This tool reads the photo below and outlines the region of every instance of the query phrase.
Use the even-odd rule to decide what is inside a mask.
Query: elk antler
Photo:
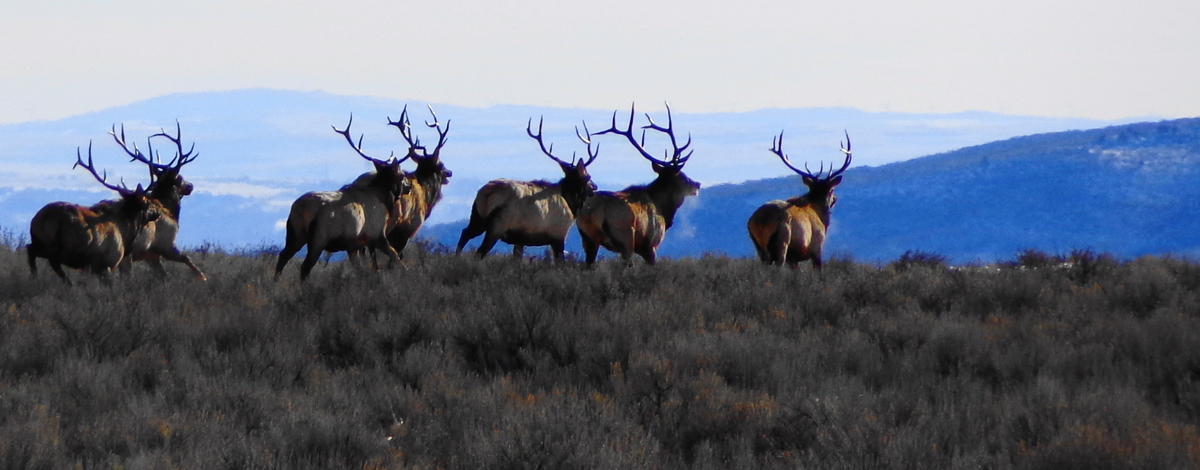
[[[674,134],[670,108],[667,104],[668,123],[665,128],[654,123],[649,114],[645,114],[649,124],[642,127],[643,131],[640,144],[632,133],[635,114],[635,105],[631,105],[631,109],[628,127],[623,131],[617,128],[616,121],[616,110],[613,115],[611,128],[592,134],[597,135],[609,133],[625,136],[631,145],[645,158],[658,165],[672,168],[681,169],[693,153],[689,150],[685,156],[684,152],[691,144],[691,135],[689,134],[687,142],[680,147]],[[669,160],[660,160],[655,158],[644,149],[645,129],[652,129],[667,134],[671,140],[672,150],[664,150],[664,154]]]
[[[363,158],[377,165],[391,165],[399,162],[394,158],[394,152],[390,155],[388,160],[386,161],[374,158],[367,155],[362,151],[362,142],[363,136],[361,133],[357,143],[357,145],[351,137],[350,133],[353,117],[352,113],[345,130],[338,130],[335,126],[331,126],[335,132],[342,135],[353,149]]]
[[[783,151],[783,130],[779,135],[773,139],[771,151],[778,156],[787,167],[798,174],[816,180],[830,180],[842,174],[847,169],[851,162],[852,158],[850,139],[847,132],[844,131],[846,136],[846,141],[845,145],[840,145],[840,149],[845,156],[845,159],[842,167],[834,171],[831,165],[829,174],[823,177],[819,175],[825,172],[823,161],[815,175],[808,167],[805,162],[805,169],[801,170],[795,166],[791,164],[789,157]]]
[[[99,183],[108,188],[117,192],[123,196],[129,196],[136,191],[130,190],[121,179],[121,186],[115,186],[106,182],[107,172],[105,169],[102,175],[96,171],[92,157],[92,142],[89,140],[89,157],[87,163],[83,163],[79,147],[77,147],[77,161],[72,168],[78,167],[82,166],[90,172]],[[141,192],[143,187],[139,184],[136,192]]]
[[[593,151],[590,138],[585,138],[584,135],[590,136],[587,131],[586,123],[584,123],[584,134],[580,134],[578,127],[575,128],[576,134],[579,139],[586,144],[589,157],[587,160],[578,159],[575,152],[572,153],[572,163],[565,162],[552,154],[553,148],[553,143],[547,148],[542,139],[543,118],[539,117],[539,129],[536,135],[531,131],[531,117],[527,123],[527,134],[538,142],[541,149],[544,154],[562,166],[567,166],[576,167],[581,166],[585,167],[591,164],[598,155],[599,148],[598,144],[594,153]]]

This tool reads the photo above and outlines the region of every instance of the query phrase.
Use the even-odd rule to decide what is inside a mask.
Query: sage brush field
[[[1200,460],[1200,264],[1160,257],[1123,261],[1081,250],[1061,260],[1038,252],[1023,252],[1009,266],[949,269],[937,255],[913,252],[885,267],[834,259],[822,272],[765,268],[753,260],[718,257],[666,260],[654,267],[606,261],[589,271],[578,264],[448,255],[441,249],[411,246],[403,268],[379,272],[340,262],[319,265],[306,285],[291,265],[280,282],[272,282],[273,252],[222,253],[211,249],[193,256],[212,280],[196,283],[181,265],[167,266],[173,275],[161,280],[144,265],[108,284],[74,271],[75,287],[64,286],[45,267],[31,280],[19,239],[10,232],[0,248],[0,465],[4,468],[749,468],[753,467],[872,468],[1196,468]]]

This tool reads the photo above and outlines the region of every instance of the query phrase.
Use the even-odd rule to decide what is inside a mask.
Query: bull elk
[[[823,176],[824,163],[815,174],[807,166],[802,170],[793,165],[783,150],[783,132],[773,140],[771,151],[780,158],[784,165],[802,177],[802,181],[809,191],[805,194],[788,200],[773,200],[759,207],[751,216],[747,224],[748,232],[762,263],[779,265],[785,262],[794,269],[801,261],[810,260],[816,270],[822,267],[822,250],[831,221],[831,211],[837,200],[833,189],[842,182],[842,175],[851,163],[852,157],[850,138],[846,132],[846,144],[839,147],[845,158],[842,166],[835,171],[831,165],[829,173]]]
[[[588,159],[576,159],[574,154],[570,163],[553,155],[553,142],[547,147],[543,139],[543,122],[540,118],[537,134],[532,133],[531,118],[527,123],[527,134],[537,142],[543,154],[558,164],[564,177],[556,183],[541,180],[525,181],[499,179],[488,182],[478,192],[473,204],[468,226],[462,231],[456,250],[458,254],[470,239],[486,234],[477,252],[480,258],[485,257],[499,239],[513,245],[513,256],[522,256],[524,246],[550,245],[556,260],[562,261],[565,240],[581,206],[597,189],[586,169],[598,156],[598,145],[594,152],[585,123],[583,135],[576,127],[576,136],[587,145]]]
[[[131,246],[145,225],[157,219],[159,215],[146,191],[140,183],[134,191],[122,184],[118,186],[106,182],[107,172],[102,176],[96,171],[92,157],[92,147],[89,141],[89,158],[85,164],[78,148],[75,166],[86,168],[101,185],[118,193],[121,198],[114,200],[102,201],[90,207],[64,202],[54,202],[46,205],[35,214],[30,224],[30,242],[27,247],[28,263],[33,277],[37,274],[36,258],[46,258],[54,271],[67,285],[72,284],[62,269],[62,264],[75,269],[88,268],[102,278],[129,255]]]
[[[669,105],[667,108],[667,127],[658,126],[646,113],[648,124],[643,127],[641,143],[633,135],[635,111],[631,105],[629,122],[625,130],[618,129],[614,110],[611,128],[592,135],[613,134],[623,136],[645,158],[651,162],[652,170],[658,175],[649,185],[636,185],[617,192],[600,191],[583,203],[576,222],[589,266],[594,263],[600,246],[620,254],[627,263],[635,252],[651,264],[655,263],[657,249],[674,220],[677,211],[687,197],[698,194],[701,185],[681,172],[693,152],[686,149],[691,145],[691,137],[680,147],[675,136]],[[662,132],[669,137],[672,149],[665,151],[666,160],[660,160],[652,156],[644,147],[646,129]]]
[[[410,240],[414,237],[430,214],[433,208],[442,197],[442,186],[448,183],[453,173],[443,165],[440,159],[440,151],[446,143],[451,121],[446,121],[444,131],[431,105],[429,109],[434,122],[425,121],[426,126],[435,130],[438,134],[438,141],[431,152],[419,143],[419,138],[414,139],[405,106],[398,121],[388,120],[389,125],[396,127],[410,147],[408,157],[418,165],[414,171],[405,174],[411,183],[411,190],[399,198],[396,203],[397,222],[390,230],[387,237],[392,248],[402,259],[404,250]]]
[[[131,245],[131,254],[121,266],[123,272],[132,269],[132,261],[146,261],[158,274],[167,275],[160,258],[185,264],[200,281],[208,280],[190,258],[176,247],[175,242],[178,233],[182,197],[192,194],[194,187],[192,183],[184,179],[180,172],[183,166],[198,158],[194,144],[184,153],[180,127],[177,121],[176,135],[171,136],[164,130],[147,138],[147,151],[149,155],[145,154],[134,144],[132,148],[127,144],[123,124],[118,135],[115,125],[109,133],[131,159],[145,164],[148,168],[151,181],[148,188],[152,204],[160,217],[145,227]],[[161,163],[152,145],[152,138],[163,137],[176,146],[176,155],[166,164]]]
[[[349,251],[354,252],[368,247],[381,250],[389,257],[389,266],[398,262],[398,255],[387,242],[387,232],[397,222],[396,201],[411,189],[407,178],[399,164],[410,157],[398,159],[392,155],[386,160],[373,158],[363,152],[361,134],[356,144],[350,134],[353,116],[344,130],[332,129],[342,135],[356,153],[374,165],[374,171],[365,173],[338,191],[307,192],[292,204],[286,226],[286,243],[279,255],[275,270],[277,280],[288,261],[307,244],[307,254],[301,266],[300,279],[305,280],[323,252]]]

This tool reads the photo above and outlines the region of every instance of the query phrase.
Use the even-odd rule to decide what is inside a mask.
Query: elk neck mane
[[[411,176],[414,177],[421,188],[420,194],[424,197],[424,217],[429,217],[433,207],[442,197],[442,180],[440,172],[415,171]],[[417,190],[412,193],[418,193]]]
[[[180,216],[182,195],[179,192],[178,188],[174,185],[167,185],[165,186],[155,186],[151,192],[150,197],[158,202],[169,214],[162,214],[178,220]]]

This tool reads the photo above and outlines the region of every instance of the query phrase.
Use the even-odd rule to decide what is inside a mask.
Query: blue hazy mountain
[[[131,139],[138,139],[180,121],[185,141],[194,141],[201,157],[184,172],[196,184],[197,192],[185,200],[180,244],[193,246],[208,242],[230,247],[279,244],[289,204],[304,191],[334,189],[369,169],[328,126],[343,126],[353,112],[355,134],[364,133],[364,149],[378,158],[405,148],[398,132],[386,125],[385,117],[398,118],[404,100],[273,90],[234,91],[176,94],[58,120],[0,125],[0,227],[23,232],[34,212],[48,201],[61,200],[88,203],[108,197],[83,171],[71,170],[75,149],[93,139],[97,165],[131,182],[141,181],[146,171],[128,160],[104,133],[115,123],[124,123]],[[973,244],[977,251],[930,244],[926,233],[892,211],[882,217],[867,216],[877,203],[905,208],[909,199],[875,201],[873,194],[905,195],[939,181],[942,196],[967,189],[966,173],[934,174],[959,168],[927,166],[939,159],[977,158],[978,144],[1019,135],[1105,126],[1115,121],[1023,117],[980,112],[945,114],[874,113],[842,108],[772,109],[740,113],[682,113],[685,103],[676,103],[675,124],[680,133],[692,133],[696,152],[686,172],[706,185],[700,198],[689,203],[662,251],[668,256],[714,251],[740,255],[752,252],[743,232],[745,216],[765,200],[793,196],[802,189],[793,177],[729,184],[790,173],[767,150],[772,135],[785,128],[789,154],[797,161],[834,158],[844,128],[852,135],[857,157],[841,193],[831,249],[866,258],[885,257],[907,248],[936,249],[957,256],[982,256],[990,245]],[[503,106],[476,108],[433,104],[442,121],[451,120],[450,140],[442,156],[455,174],[431,220],[428,237],[453,243],[477,188],[491,178],[558,179],[560,172],[525,134],[526,120],[545,115],[545,135],[565,157],[581,147],[572,128],[584,119],[593,132],[609,126],[612,110]],[[649,165],[620,139],[597,135],[602,151],[591,172],[603,190],[650,180]],[[416,131],[428,140],[433,134],[421,124],[430,117],[424,102],[407,102]],[[897,171],[916,182],[918,168],[927,168],[929,183],[912,190],[888,176]],[[962,151],[888,165],[894,162],[965,147]],[[1030,200],[1054,199],[1058,192],[1021,195]],[[886,219],[896,229],[879,232],[876,226]],[[647,108],[661,121],[661,104]],[[1025,225],[1022,233],[1038,233],[1038,227]],[[999,156],[987,163],[1005,169]],[[888,232],[887,243],[871,240]],[[617,103],[624,119],[628,104]],[[1047,248],[1078,246],[1074,241]],[[1041,155],[1043,161],[1062,152]]]

